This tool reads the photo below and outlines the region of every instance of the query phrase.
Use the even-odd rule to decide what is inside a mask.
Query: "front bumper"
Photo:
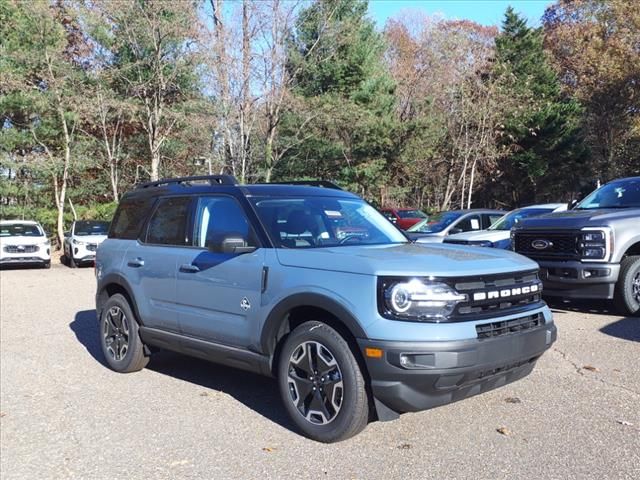
[[[526,376],[531,372],[537,359],[550,347],[557,337],[557,331],[553,322],[547,322],[533,329],[518,333],[513,333],[493,338],[448,341],[414,342],[376,341],[359,339],[358,343],[365,359],[371,381],[372,390],[380,417],[380,403],[392,411],[397,413],[419,411],[454,402],[510,383]],[[367,347],[381,349],[384,353],[382,358],[370,358],[364,353]],[[411,359],[411,368],[403,367],[401,356]]]
[[[31,253],[22,252],[14,253],[2,252],[0,255],[0,265],[45,265],[50,262],[50,248],[48,247],[40,247],[40,251]]]
[[[612,299],[614,295],[615,285],[618,279],[620,268],[620,264],[594,262],[588,263],[577,261],[549,261],[539,260],[540,269],[539,274],[544,286],[543,295],[554,297],[559,297],[581,299]]]
[[[71,244],[72,256],[75,262],[79,264],[92,263],[95,261],[96,256],[97,244]]]

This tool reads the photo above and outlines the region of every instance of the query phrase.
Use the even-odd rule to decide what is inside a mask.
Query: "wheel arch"
[[[635,242],[631,243],[626,249],[622,257],[623,258],[630,256],[640,255],[640,239],[635,239]]]
[[[135,302],[131,287],[126,279],[119,275],[113,274],[107,276],[100,281],[100,286],[96,296],[96,314],[98,319],[100,318],[103,306],[110,297],[117,293],[121,294],[126,298],[134,313],[139,324],[143,325],[144,323],[139,313],[136,302]]]

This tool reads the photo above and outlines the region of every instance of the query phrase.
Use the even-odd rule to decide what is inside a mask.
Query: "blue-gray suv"
[[[323,442],[341,441],[360,432],[370,419],[392,420],[402,412],[417,411],[456,401],[509,383],[530,374],[537,360],[557,338],[550,310],[541,299],[541,286],[535,262],[512,252],[451,245],[416,245],[369,204],[327,182],[239,185],[231,175],[169,179],[140,185],[122,198],[108,235],[96,253],[97,312],[102,350],[109,365],[121,373],[143,369],[154,349],[167,349],[275,377],[287,412],[304,435]]]

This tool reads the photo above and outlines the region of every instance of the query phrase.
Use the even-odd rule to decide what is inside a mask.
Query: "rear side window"
[[[128,199],[124,198],[121,202],[113,220],[111,229],[109,233],[110,238],[134,240],[138,238],[141,229],[148,215],[154,200],[153,198],[132,198]]]
[[[189,197],[171,197],[161,199],[149,222],[146,239],[146,243],[161,245],[173,245],[182,246],[187,244],[187,228],[191,198]]]

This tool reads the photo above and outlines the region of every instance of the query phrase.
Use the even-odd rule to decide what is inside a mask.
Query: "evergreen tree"
[[[508,112],[504,121],[503,143],[512,153],[503,160],[501,166],[512,189],[511,201],[517,204],[528,203],[546,197],[557,198],[559,189],[570,188],[575,175],[571,174],[583,163],[586,153],[582,138],[581,121],[582,109],[578,102],[562,94],[558,77],[547,59],[543,46],[543,33],[541,29],[528,27],[525,22],[510,6],[506,11],[501,33],[496,39],[496,72],[504,86],[516,100],[515,107]]]
[[[294,94],[304,102],[307,118],[313,118],[305,126],[304,140],[291,150],[275,175],[304,176],[338,179],[349,188],[367,196],[377,196],[377,189],[384,180],[384,174],[396,148],[394,133],[397,126],[394,121],[394,85],[382,61],[384,41],[367,15],[368,2],[364,0],[325,0],[315,2],[300,14],[289,48],[289,70],[294,78]],[[304,119],[299,110],[289,112],[283,119],[281,141],[288,141],[298,130]]]

